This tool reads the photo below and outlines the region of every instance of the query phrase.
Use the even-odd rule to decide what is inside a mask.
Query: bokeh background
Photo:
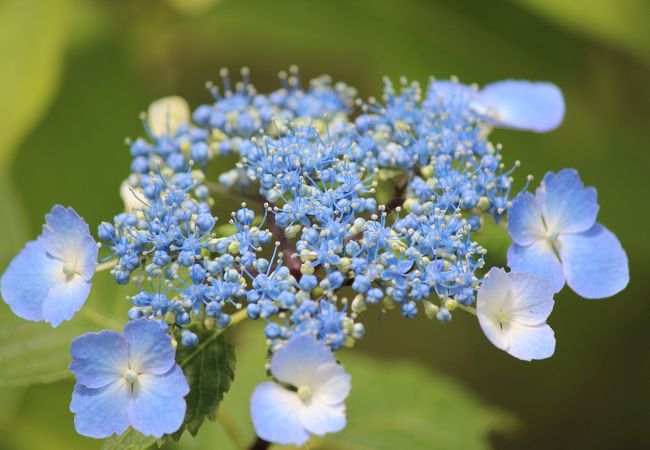
[[[563,89],[568,107],[565,123],[555,132],[541,135],[499,130],[493,139],[504,144],[506,160],[521,160],[520,178],[531,172],[538,181],[546,170],[577,167],[586,183],[598,186],[601,221],[618,234],[629,255],[632,281],[626,290],[611,300],[587,301],[564,289],[550,320],[559,342],[553,359],[533,363],[522,363],[491,347],[472,317],[458,313],[447,326],[421,318],[406,323],[397,313],[369,323],[367,337],[356,349],[386,359],[409,359],[458,381],[481,400],[511,413],[518,423],[489,436],[489,445],[497,449],[650,449],[650,359],[648,329],[650,314],[649,261],[650,131],[650,3],[645,0],[459,0],[453,1],[387,0],[1,0],[0,9],[0,270],[22,245],[39,233],[43,216],[55,202],[74,206],[93,228],[122,208],[118,187],[129,171],[129,156],[123,137],[142,135],[138,114],[154,99],[171,94],[182,95],[195,107],[210,100],[203,83],[217,79],[220,67],[250,67],[254,83],[260,92],[277,87],[276,72],[297,63],[305,80],[325,72],[358,88],[362,97],[380,94],[382,75],[427,81],[427,77],[458,75],[463,81],[483,83],[510,77],[553,81]],[[50,384],[0,389],[0,449],[15,450],[97,448],[98,444],[75,435],[67,408],[72,381],[66,380]],[[127,304],[106,282],[97,286],[105,308],[127,311]],[[452,436],[463,432],[463,414],[456,418],[447,442],[432,442],[430,448],[464,448]],[[0,327],[0,364],[10,365],[12,333]],[[489,262],[502,265],[504,260],[491,253]],[[216,438],[203,448],[223,448]],[[201,444],[187,442],[176,448],[199,448]],[[0,305],[0,318],[7,319],[8,307]]]

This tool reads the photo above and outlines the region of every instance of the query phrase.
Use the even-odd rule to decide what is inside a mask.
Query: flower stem
[[[468,312],[476,316],[477,314],[476,308],[469,306],[467,306],[460,304],[457,305],[458,308]]]
[[[228,436],[236,447],[241,450],[246,450],[247,446],[245,440],[240,431],[239,428],[232,418],[221,408],[220,408],[218,412],[218,420],[221,424],[226,432]]]
[[[106,317],[102,314],[89,306],[84,306],[81,311],[81,315],[88,320],[101,327],[106,328],[117,331],[121,331],[122,325],[115,321],[111,319]]]
[[[271,443],[259,437],[257,437],[257,438],[253,444],[249,447],[249,450],[265,450],[269,448]]]
[[[112,260],[102,263],[98,264],[96,267],[95,272],[99,272],[111,269],[112,268],[116,265],[117,261],[118,260]]]

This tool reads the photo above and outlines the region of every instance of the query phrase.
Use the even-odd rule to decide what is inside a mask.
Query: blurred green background
[[[618,234],[630,257],[631,285],[612,300],[584,301],[566,289],[559,295],[551,321],[559,343],[553,359],[523,364],[490,346],[473,318],[459,313],[446,327],[421,317],[408,324],[396,314],[367,322],[367,337],[356,350],[385,358],[411,359],[460,381],[485,402],[512,413],[519,426],[491,436],[490,445],[498,449],[633,449],[650,448],[650,357],[647,324],[650,317],[650,287],[642,279],[650,268],[649,214],[643,205],[650,194],[650,33],[647,26],[650,4],[645,0],[462,0],[456,1],[390,0],[1,0],[0,7],[0,270],[21,246],[39,232],[43,216],[55,202],[73,206],[93,227],[122,208],[117,186],[129,174],[129,155],[122,138],[142,134],[138,115],[154,98],[174,94],[184,96],[193,107],[210,100],[204,82],[217,79],[218,68],[250,66],[255,85],[261,92],[277,87],[276,72],[298,63],[304,80],[325,72],[358,88],[362,97],[380,94],[382,74],[426,81],[427,77],[458,75],[463,81],[483,83],[509,77],[552,81],[562,88],[568,105],[565,123],[554,133],[540,135],[507,131],[495,131],[493,139],[504,144],[506,160],[521,160],[520,178],[531,172],[538,181],[546,170],[577,167],[586,183],[597,185],[601,207],[600,220]],[[67,408],[72,384],[70,380],[24,388],[0,389],[0,450],[94,448],[98,445],[75,435]],[[106,279],[98,284],[93,299],[101,308],[125,311],[128,305]],[[0,362],[11,364],[7,343],[16,335],[3,325],[9,308],[0,305]],[[451,421],[449,433],[463,433],[463,414]],[[430,448],[466,448],[452,440],[432,443]],[[503,264],[504,260],[490,254],[490,263]],[[203,448],[225,448],[208,440]],[[197,443],[186,443],[179,448],[199,448]],[[66,343],[75,333],[71,329],[63,339]]]

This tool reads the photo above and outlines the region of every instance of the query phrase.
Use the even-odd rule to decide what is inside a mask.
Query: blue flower
[[[548,132],[558,127],[563,121],[565,110],[564,98],[560,89],[554,84],[547,82],[533,82],[525,80],[503,80],[489,84],[478,90],[472,86],[462,84],[456,81],[436,81],[432,82],[429,89],[427,106],[432,106],[458,116],[465,116],[470,112],[486,123],[499,127],[541,132]]]
[[[575,292],[583,297],[592,299],[609,297],[621,291],[629,282],[629,272],[627,256],[616,236],[596,220],[598,211],[597,194],[594,188],[585,188],[576,170],[566,169],[558,173],[547,173],[535,195],[524,193],[515,198],[509,214],[509,232],[513,242],[508,251],[508,264],[513,271],[532,273],[549,279],[556,292],[563,288],[565,281]]]
[[[75,414],[75,428],[80,434],[95,438],[103,438],[116,434],[120,435],[130,426],[141,433],[159,438],[163,435],[175,432],[182,425],[186,408],[184,397],[190,390],[180,366],[175,362],[175,351],[170,338],[156,321],[138,319],[127,324],[123,334],[105,330],[98,333],[88,333],[74,340],[71,346],[72,361],[70,368],[77,380],[69,409]]]
[[[495,126],[539,132],[548,132],[558,127],[563,121],[565,110],[564,100],[561,90],[554,84],[547,82],[534,82],[523,80],[504,80],[483,86],[471,104],[472,109],[481,115],[482,119]]]
[[[264,382],[257,386],[250,400],[251,416],[257,436],[270,442],[286,445],[302,445],[313,435],[321,436],[327,433],[339,431],[345,427],[346,421],[344,401],[350,392],[350,377],[336,361],[330,349],[310,334],[295,335],[282,347],[275,352],[271,360],[270,369],[274,378],[295,388],[289,389],[275,382]]]
[[[494,345],[519,359],[528,361],[548,358],[553,355],[555,347],[554,331],[545,323],[554,306],[553,291],[548,280],[526,273],[506,272],[499,268],[492,268],[486,276],[478,293],[477,306],[477,314],[480,326],[488,338]]]
[[[46,223],[43,227],[43,232],[37,239],[28,243],[12,261],[4,273],[0,282],[2,297],[16,315],[24,319],[35,321],[45,321],[55,327],[65,320],[69,320],[83,305],[89,294],[98,256],[98,247],[90,234],[88,226],[80,216],[72,209],[56,205],[45,217]]]

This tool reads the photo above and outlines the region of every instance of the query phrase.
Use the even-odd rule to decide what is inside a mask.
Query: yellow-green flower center
[[[499,311],[496,316],[496,318],[497,322],[501,325],[506,324],[510,321],[510,316],[507,312],[503,311]]]
[[[308,386],[300,386],[297,391],[298,395],[302,400],[306,400],[309,399],[312,394],[311,388]]]
[[[127,381],[128,382],[132,384],[137,380],[138,376],[138,374],[130,369],[126,371],[123,376]]]

